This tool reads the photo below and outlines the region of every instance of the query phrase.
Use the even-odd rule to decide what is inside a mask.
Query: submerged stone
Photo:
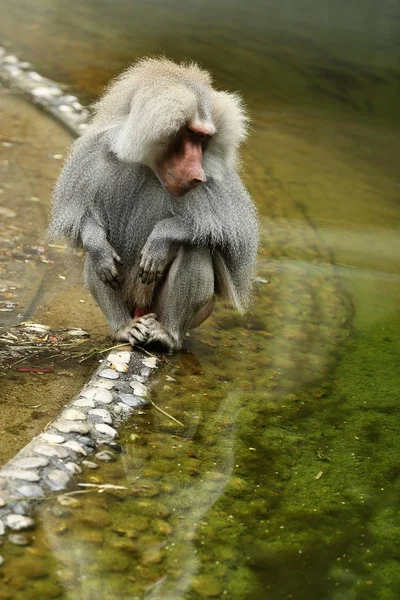
[[[88,468],[93,469],[97,469],[98,467],[98,466],[95,462],[87,460],[83,460],[82,463],[82,464]]]
[[[119,398],[122,402],[128,406],[133,408],[137,408],[142,406],[146,403],[143,398],[133,394],[121,393],[120,395],[119,393]]]
[[[47,474],[50,484],[51,489],[55,490],[59,490],[64,489],[68,484],[70,480],[70,475],[58,469],[54,469]]]
[[[23,534],[20,534],[16,533],[14,534],[10,534],[8,538],[10,542],[16,545],[23,546],[29,545],[29,541],[27,537]]]
[[[101,451],[96,454],[95,457],[99,460],[106,462],[114,462],[116,461],[116,457],[112,453],[105,450],[106,451]]]
[[[82,469],[78,464],[71,462],[69,462],[65,464],[65,468],[68,469],[66,470],[72,474],[78,474],[82,473]]]
[[[25,530],[34,528],[35,524],[32,518],[26,516],[15,514],[10,514],[5,517],[5,522],[6,526],[15,531]]]
[[[32,484],[33,485],[25,484],[27,485],[20,486],[17,490],[18,493],[25,497],[36,498],[44,497],[45,494],[43,489],[38,485]]]
[[[4,522],[1,519],[0,521],[0,536],[3,536],[5,534],[5,530],[6,530]]]

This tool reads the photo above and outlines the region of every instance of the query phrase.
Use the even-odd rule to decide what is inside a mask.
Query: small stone
[[[73,402],[74,407],[75,406],[82,407],[94,408],[95,406],[95,401],[89,398],[79,398],[79,399]]]
[[[26,501],[23,500],[19,502],[14,502],[11,504],[9,506],[13,513],[20,515],[27,515],[31,514],[32,510],[31,509],[31,505]]]
[[[135,395],[141,397],[143,397],[147,395],[147,389],[145,385],[139,382],[135,381],[130,381],[130,386],[133,390]]]
[[[106,462],[114,462],[116,461],[116,457],[112,453],[105,450],[106,451],[101,451],[97,453],[96,453],[95,457],[99,460]]]
[[[70,475],[58,469],[54,469],[47,474],[50,484],[51,489],[56,490],[61,490],[65,488],[68,484],[70,480]]]
[[[100,403],[107,404],[111,403],[114,400],[110,391],[105,389],[89,387],[84,390],[80,394],[82,397],[90,399]]]
[[[69,462],[65,464],[65,467],[68,472],[72,474],[78,474],[82,473],[82,469],[78,464],[71,462]]]
[[[86,414],[82,412],[75,409],[68,409],[62,413],[61,418],[64,419],[73,421],[86,420]]]
[[[145,401],[140,397],[133,394],[130,394],[122,393],[120,394],[119,395],[119,399],[125,404],[133,408],[138,408],[144,405]]]
[[[75,452],[79,454],[85,455],[86,457],[87,453],[81,444],[74,440],[69,440],[63,445],[71,449]]]
[[[40,480],[40,478],[38,474],[32,471],[20,470],[2,470],[0,473],[1,477],[28,481],[32,482],[36,482]]]
[[[147,367],[146,367],[142,369],[140,374],[144,379],[148,379],[151,374],[151,369]]]
[[[114,386],[114,383],[110,380],[102,379],[100,379],[90,384],[94,387],[102,388],[107,390],[111,390]]]
[[[75,498],[71,496],[60,495],[62,496],[58,496],[57,501],[58,501],[60,505],[69,507],[74,508],[79,507],[81,504],[78,499]]]
[[[98,545],[102,545],[103,544],[104,536],[102,531],[97,531],[99,530],[84,528],[80,535],[80,539],[84,542]]]
[[[147,358],[142,360],[143,365],[150,368],[151,369],[157,368],[157,364],[158,360],[156,357],[149,357]]]
[[[142,383],[146,382],[145,381],[145,378],[137,374],[133,374],[135,375],[132,375],[132,381],[136,381]]]
[[[3,557],[0,555],[0,566],[4,564],[4,562],[5,562]]]
[[[121,402],[120,404],[119,402],[115,408],[115,411],[117,414],[123,411],[126,414],[124,415],[129,415],[133,413],[134,411],[134,409],[127,405]]]
[[[159,564],[163,560],[163,556],[159,545],[154,545],[146,548],[143,554],[141,561],[142,565],[146,566],[148,565]]]
[[[97,469],[98,467],[99,466],[95,463],[91,461],[87,460],[83,460],[82,463],[82,464],[88,468],[93,469]]]
[[[15,533],[17,534],[10,534],[8,538],[10,542],[16,545],[21,546],[25,546],[29,545],[29,541],[27,537],[23,534],[19,534]]]
[[[51,443],[57,444],[61,444],[65,441],[65,437],[61,435],[50,433],[45,432],[41,434],[40,433],[40,438]]]
[[[70,421],[61,419],[54,423],[54,428],[63,433],[77,433],[86,434],[91,430],[87,424],[77,421]]]
[[[34,528],[35,524],[32,518],[16,514],[10,514],[5,517],[5,524],[11,529],[15,531],[30,529]]]
[[[33,484],[31,485],[27,484],[22,486],[17,489],[17,492],[23,496],[29,498],[39,498],[44,497],[45,494],[43,489],[38,485]]]
[[[126,351],[122,351],[120,352],[113,352],[108,355],[107,360],[111,362],[120,362],[128,364],[130,362],[131,354],[130,352]]]
[[[49,464],[49,460],[44,457],[30,457],[26,458],[19,459],[13,462],[14,466],[23,469],[33,469],[47,466]]]
[[[4,522],[1,519],[0,522],[0,536],[3,536],[4,535],[6,530]]]
[[[110,413],[105,409],[94,409],[89,411],[89,415],[97,416],[101,418],[103,422],[108,424],[112,424],[113,421]]]
[[[109,437],[113,438],[118,437],[118,433],[115,429],[104,423],[96,423],[95,426],[96,431]]]
[[[101,377],[107,379],[112,379],[110,380],[118,379],[120,376],[117,372],[111,369],[107,368],[98,373],[99,377]]]
[[[41,443],[39,443],[34,446],[33,451],[38,454],[45,456],[52,457],[65,458],[69,456],[69,453],[67,449],[61,446],[57,445],[53,445]]]
[[[192,583],[193,589],[202,597],[208,598],[221,597],[222,591],[222,587],[219,581],[207,575],[201,575],[196,577]]]
[[[91,448],[95,448],[96,446],[95,442],[89,437],[85,436],[79,436],[77,439],[77,441],[83,445],[88,447]]]
[[[5,506],[5,502],[6,503],[4,499],[1,497],[0,498],[0,508]]]

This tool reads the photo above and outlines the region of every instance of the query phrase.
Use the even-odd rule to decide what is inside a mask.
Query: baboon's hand
[[[139,277],[143,284],[150,284],[159,279],[162,275],[166,266],[168,258],[168,246],[155,240],[148,239],[141,253],[141,256],[139,270]]]
[[[116,252],[110,247],[105,249],[101,252],[92,257],[95,271],[102,282],[108,285],[114,289],[116,289],[121,285],[123,278],[121,273],[122,261]]]

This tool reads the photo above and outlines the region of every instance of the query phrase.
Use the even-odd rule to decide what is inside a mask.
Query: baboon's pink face
[[[212,135],[210,127],[197,125],[193,126],[189,124],[188,126],[184,127],[172,141],[163,157],[156,162],[155,169],[160,180],[163,186],[167,192],[176,197],[181,197],[191,190],[206,182],[206,176],[203,167],[203,154]]]

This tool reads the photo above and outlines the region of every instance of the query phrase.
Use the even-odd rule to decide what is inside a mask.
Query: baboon
[[[246,136],[247,116],[240,98],[237,94],[214,90],[210,75],[195,64],[177,64],[164,58],[146,58],[135,63],[112,82],[101,99],[94,106],[94,115],[86,131],[74,144],[54,190],[52,218],[49,229],[50,236],[66,236],[73,246],[85,250],[84,278],[87,286],[108,320],[114,339],[135,346],[157,342],[171,351],[179,349],[187,331],[203,322],[212,312],[216,295],[225,298],[241,311],[248,304],[254,272],[258,242],[258,225],[255,207],[238,174],[238,148]]]

